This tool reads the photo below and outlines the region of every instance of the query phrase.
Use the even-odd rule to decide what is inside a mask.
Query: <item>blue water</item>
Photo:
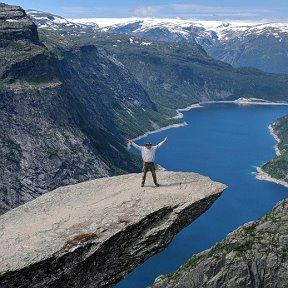
[[[224,183],[229,186],[210,209],[190,225],[175,236],[171,244],[162,252],[148,259],[145,263],[138,267],[115,287],[120,288],[145,288],[158,276],[175,270],[195,253],[205,250],[223,238],[237,227],[249,221],[257,219],[269,211],[279,201],[288,197],[288,188],[270,182],[257,180],[251,172],[255,172],[255,166],[259,166],[275,156],[274,146],[275,141],[268,132],[268,125],[280,117],[288,113],[288,106],[264,106],[258,105],[240,106],[232,104],[205,104],[204,108],[194,109],[184,113],[184,119],[189,125],[180,128],[167,130],[160,133],[152,134],[147,138],[139,140],[137,144],[143,144],[148,140],[154,144],[159,143],[165,136],[169,138],[168,142],[158,150],[157,162],[168,170],[179,171],[191,171],[206,175],[216,181]]]

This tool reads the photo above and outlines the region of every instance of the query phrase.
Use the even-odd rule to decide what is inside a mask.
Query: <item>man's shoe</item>
[[[161,186],[157,183],[155,183],[156,187],[157,187]]]
[[[141,187],[144,187],[144,184],[142,182]]]

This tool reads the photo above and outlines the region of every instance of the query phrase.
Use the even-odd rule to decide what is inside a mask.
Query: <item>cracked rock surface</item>
[[[219,196],[226,186],[212,181],[207,177],[192,173],[158,171],[158,177],[161,187],[155,188],[149,176],[145,187],[140,188],[141,174],[133,174],[104,178],[69,186],[61,187],[15,209],[8,212],[0,217],[0,288],[43,287],[111,287],[130,271],[149,257],[163,249],[169,244],[175,234],[207,210]]]
[[[225,239],[214,246],[210,249],[195,255],[175,272],[164,276],[159,276],[151,287],[156,288],[194,288],[198,287],[207,288],[235,288],[256,288],[260,287],[279,288],[288,287],[288,200],[284,200],[274,207],[272,211],[257,221],[248,223],[244,225],[228,235]]]

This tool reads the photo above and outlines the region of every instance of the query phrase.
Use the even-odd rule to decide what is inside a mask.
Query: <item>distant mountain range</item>
[[[77,33],[73,28],[82,28],[82,35],[86,31],[99,31],[109,33],[117,33],[135,36],[142,39],[178,43],[195,43],[200,45],[205,49],[208,54],[214,58],[228,63],[235,67],[240,67],[249,66],[260,69],[267,72],[284,73],[288,73],[288,23],[255,23],[241,22],[201,21],[173,19],[135,18],[119,18],[121,19],[110,18],[66,19],[56,16],[45,14],[35,11],[27,11],[39,27],[55,30],[64,30],[71,35]]]

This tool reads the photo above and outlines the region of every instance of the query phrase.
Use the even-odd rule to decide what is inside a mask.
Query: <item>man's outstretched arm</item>
[[[130,144],[135,148],[141,151],[142,150],[142,146],[140,146],[136,144],[130,139],[128,139],[128,143]]]
[[[168,139],[167,136],[164,140],[156,145],[155,148],[156,149],[160,148]]]

